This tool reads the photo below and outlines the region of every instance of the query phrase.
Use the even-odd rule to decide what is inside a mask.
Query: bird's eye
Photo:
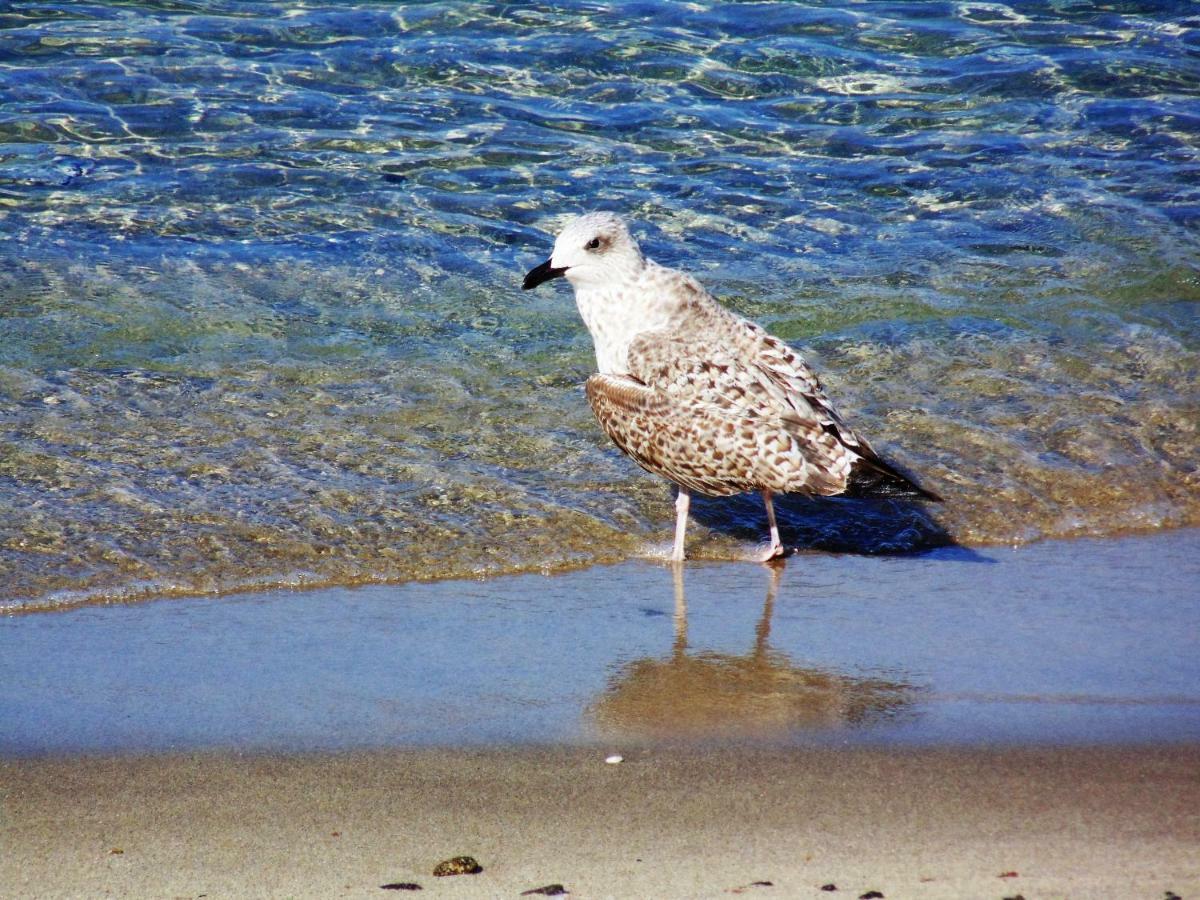
[[[598,249],[600,245],[600,241],[599,238],[593,238],[585,245],[585,249],[592,250]]]

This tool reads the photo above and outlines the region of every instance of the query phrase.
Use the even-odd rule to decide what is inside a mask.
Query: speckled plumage
[[[878,477],[930,499],[937,499],[880,458],[867,442],[846,425],[827,398],[818,379],[799,354],[759,326],[721,306],[693,277],[645,259],[620,217],[595,212],[571,221],[558,237],[552,258],[526,277],[526,288],[561,274],[572,283],[582,318],[592,334],[600,372],[587,381],[587,397],[602,427],[615,443],[641,466],[676,483],[682,491],[721,496],[756,490],[763,493],[772,529],[771,556],[781,552],[771,504],[772,493],[798,492],[813,495],[836,495],[846,490],[855,467],[865,467]],[[675,556],[681,559],[688,500],[681,494]]]

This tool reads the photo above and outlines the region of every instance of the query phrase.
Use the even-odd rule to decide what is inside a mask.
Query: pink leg
[[[770,533],[770,546],[760,558],[760,561],[765,562],[784,555],[785,550],[781,541],[774,511],[771,491],[763,489],[762,494],[766,510]]]
[[[680,488],[676,499],[676,508],[677,516],[674,545],[671,559],[675,562],[680,562],[684,560],[684,544],[690,500],[690,496],[684,489]]]

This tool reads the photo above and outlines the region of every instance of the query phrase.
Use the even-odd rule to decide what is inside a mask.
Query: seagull
[[[586,396],[601,426],[618,447],[643,468],[674,483],[678,487],[672,561],[682,562],[691,494],[722,496],[759,491],[765,506],[771,541],[760,561],[784,555],[772,499],[776,493],[834,496],[862,484],[887,494],[937,501],[941,498],[880,457],[864,438],[855,433],[831,404],[814,372],[796,351],[758,325],[722,306],[694,277],[646,258],[622,217],[605,211],[575,217],[558,234],[551,257],[524,276],[523,290],[563,276],[573,288],[578,310],[593,339],[598,371],[586,381]]]

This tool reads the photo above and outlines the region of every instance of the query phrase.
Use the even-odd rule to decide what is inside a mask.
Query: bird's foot
[[[786,553],[786,549],[781,542],[774,542],[758,557],[758,561],[765,563],[775,559],[782,558]]]

